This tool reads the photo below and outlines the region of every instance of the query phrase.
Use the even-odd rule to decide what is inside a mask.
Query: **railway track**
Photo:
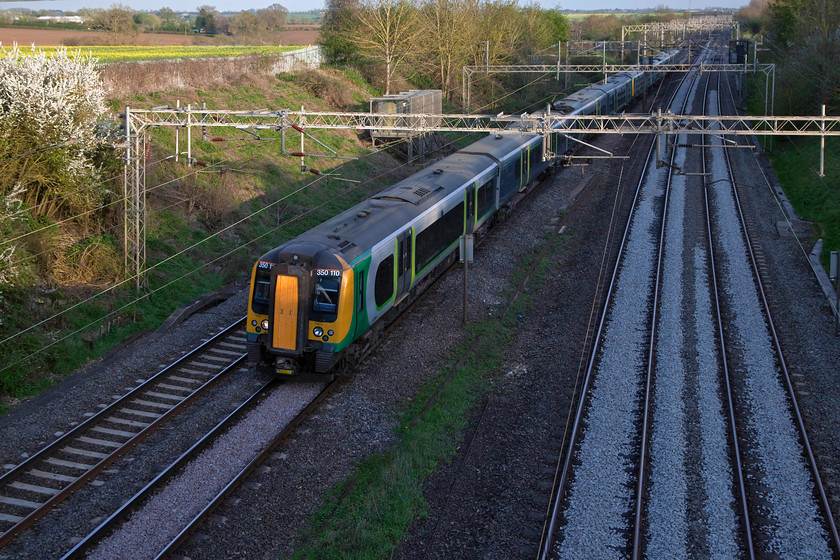
[[[244,319],[240,319],[175,362],[84,421],[1,476],[0,483],[0,547],[4,546],[75,491],[100,473],[173,416],[182,410],[226,374],[245,363]]]
[[[123,504],[120,508],[101,523],[96,528],[77,543],[68,553],[64,555],[62,559],[80,558],[99,543],[99,541],[112,532],[135,511],[154,493],[159,490],[181,469],[215,441],[215,439],[241,419],[246,413],[258,405],[261,399],[275,382],[271,381],[260,388],[191,447],[168,466],[153,480]]]
[[[725,141],[711,134],[694,147],[681,137],[671,154],[667,180],[655,171],[640,199],[647,202],[634,211],[632,230],[613,278],[619,277],[602,317],[571,434],[561,476],[552,498],[554,506],[540,553],[541,558],[688,557],[695,556],[760,557],[806,553],[808,558],[829,558],[840,551],[840,544],[787,372],[749,239],[725,149],[708,156],[704,146],[723,148]],[[760,328],[745,325],[742,318],[753,311],[741,296],[752,293],[745,282],[757,284],[755,309],[761,306],[768,329],[770,365],[750,353],[761,344]],[[713,195],[706,195],[705,230],[691,223],[688,200],[701,190],[687,188],[700,176]],[[739,254],[749,254],[751,276],[732,280]],[[725,206],[732,197],[740,231],[733,230]],[[783,377],[775,378],[774,358]],[[654,200],[663,200],[661,211],[655,210]],[[775,409],[763,401],[779,400]],[[746,240],[747,249],[739,248],[740,239]],[[686,104],[695,95],[685,92]],[[816,499],[809,495],[812,482]]]
[[[745,394],[733,396],[736,401],[741,401],[738,415],[746,425],[742,431],[756,433],[754,445],[762,455],[758,463],[776,460],[778,464],[752,466],[748,479],[760,481],[770,476],[769,471],[777,467],[791,483],[784,486],[795,486],[794,481],[801,477],[798,467],[803,463],[810,474],[810,483],[793,491],[807,493],[810,484],[821,516],[826,535],[813,534],[799,540],[813,541],[825,536],[832,555],[840,555],[840,537],[829,505],[828,494],[821,476],[800,409],[762,278],[762,270],[742,205],[729,151],[723,149],[717,174],[712,168],[711,184],[724,184],[731,195],[733,214],[730,219],[740,228],[743,246],[737,246],[736,250],[747,254],[746,264],[755,285],[756,300],[753,305],[759,310],[766,329],[751,329],[755,340],[740,341],[744,345],[757,347],[762,345],[761,335],[765,333],[770,337],[766,353],[774,358],[780,389],[777,399],[781,402],[775,413],[779,410],[786,413],[770,420],[770,426],[763,427],[773,435],[762,438],[760,420],[752,419],[748,409],[757,405],[750,402],[749,392],[756,389],[749,373],[741,375],[739,382]],[[787,518],[780,521],[776,516],[765,514],[767,508],[754,505],[750,508],[750,516],[756,520],[755,524],[762,529],[759,543],[766,548],[774,546],[767,534],[773,532],[769,527],[779,526],[779,530],[795,535],[800,527],[812,524],[812,512],[795,509],[795,496],[783,496],[778,490],[773,498],[767,495],[773,492],[764,488],[768,485],[759,482],[750,493],[755,502],[775,501],[787,510]],[[797,449],[796,460],[774,456],[767,451],[778,446],[786,435]],[[734,339],[735,333],[744,330],[736,316],[722,330]],[[800,550],[807,550],[815,556],[824,551],[808,542],[795,545]],[[789,414],[793,430],[787,434],[781,433],[774,424],[786,425]],[[741,355],[739,366],[749,368],[752,357]],[[735,347],[734,353],[738,353],[738,340],[727,341],[727,348]],[[771,401],[773,396],[762,388],[762,400]],[[736,103],[729,88],[729,104],[734,108]],[[727,239],[723,236],[713,236],[710,222],[710,243],[717,238]],[[723,139],[712,137],[707,142],[722,144]],[[718,105],[722,104],[723,93],[718,86]],[[726,287],[726,279],[715,279],[720,285]],[[722,247],[723,252],[732,252],[732,248]],[[719,231],[727,226],[718,225]]]
[[[724,313],[721,303],[716,261],[716,255],[709,199],[710,184],[707,179],[703,185],[703,197],[709,256],[708,262],[711,279],[710,285],[712,296],[710,303],[712,308],[717,329],[721,372],[726,400],[726,408],[727,424],[731,434],[732,448],[730,454],[734,462],[734,468],[737,485],[737,497],[743,534],[744,534],[743,545],[747,558],[751,559],[755,557],[744,470],[741,447],[739,443],[738,426],[735,410],[736,401],[732,385],[727,356],[725,334],[723,317]],[[708,167],[709,157],[705,140],[701,147],[702,173],[705,178],[709,175]],[[704,98],[708,96],[708,82]],[[707,106],[704,102],[704,113]],[[708,389],[712,389],[711,382]]]
[[[567,443],[563,447],[558,462],[558,474],[551,492],[549,513],[547,521],[543,529],[539,549],[540,558],[545,559],[554,557],[557,534],[561,529],[562,506],[572,475],[572,464],[575,449],[582,434],[582,426],[592,384],[595,376],[596,358],[600,353],[609,328],[607,319],[614,299],[621,297],[618,281],[619,272],[627,252],[637,253],[639,249],[631,241],[631,224],[636,220],[645,198],[664,194],[647,195],[644,193],[645,181],[652,163],[656,146],[652,142],[648,148],[644,166],[641,172],[632,204],[633,209],[625,226],[609,283],[603,295],[603,309],[592,339],[587,367],[583,373],[577,407],[566,437]],[[642,274],[631,283],[640,291],[646,281],[643,277],[648,274],[641,268],[636,271]],[[646,225],[639,228],[645,230],[653,226],[652,210],[648,210],[642,217]],[[622,546],[629,555],[632,544],[632,534],[628,541],[614,546]],[[679,92],[678,87],[671,95],[671,99],[667,104],[672,104]],[[627,392],[635,392],[638,388],[623,387]],[[661,235],[663,223],[658,227]],[[631,299],[640,300],[632,294]],[[641,316],[633,310],[634,315]]]

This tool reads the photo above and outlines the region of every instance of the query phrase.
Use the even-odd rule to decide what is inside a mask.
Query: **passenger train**
[[[407,303],[418,287],[454,261],[462,235],[482,232],[491,222],[510,208],[512,201],[556,161],[544,156],[543,136],[509,132],[490,135],[446,157],[261,256],[253,267],[248,305],[246,340],[250,364],[261,371],[284,378],[305,372],[328,373],[338,364],[358,356],[363,346]],[[553,104],[553,111],[571,115],[606,114],[616,112],[662,78],[664,72],[623,72],[583,89]],[[569,141],[560,134],[551,134],[546,153],[555,154],[567,151]],[[678,51],[670,51],[653,57],[652,64],[658,65],[670,62]]]

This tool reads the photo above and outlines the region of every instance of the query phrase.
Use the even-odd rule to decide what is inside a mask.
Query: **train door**
[[[476,208],[475,204],[476,200],[476,190],[475,183],[468,185],[466,192],[466,210],[465,233],[472,233],[475,225],[476,212]]]
[[[307,313],[311,288],[309,272],[301,265],[281,263],[273,267],[271,277],[270,289],[269,338],[269,348],[274,351],[279,351],[287,355],[299,355],[306,339]]]
[[[397,287],[397,303],[410,290],[413,278],[413,240],[414,228],[409,228],[397,236]]]
[[[528,145],[523,147],[520,153],[520,161],[519,176],[520,180],[519,185],[519,192],[524,192],[529,182],[530,168],[530,153],[531,147]]]

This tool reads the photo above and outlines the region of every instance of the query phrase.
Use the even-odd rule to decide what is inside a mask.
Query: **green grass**
[[[772,151],[770,155],[774,171],[797,214],[800,218],[814,223],[815,234],[824,240],[822,256],[824,265],[828,265],[828,258],[831,250],[840,250],[840,138],[826,138],[825,146],[825,177],[818,177],[820,157],[820,140],[816,138],[791,140],[774,139]]]
[[[799,218],[813,223],[814,234],[824,240],[822,258],[823,266],[827,266],[831,250],[840,250],[840,138],[826,137],[825,144],[824,169],[825,177],[819,177],[820,155],[820,139],[813,137],[773,137],[772,142],[766,137],[760,140],[764,148],[773,148],[768,153],[775,174]],[[749,75],[746,84],[748,114],[765,115],[766,78],[762,75]]]
[[[412,406],[401,415],[398,431],[398,442],[389,450],[365,460],[348,480],[334,489],[312,520],[311,527],[302,538],[302,544],[293,559],[359,558],[389,558],[415,518],[424,516],[426,506],[422,490],[423,482],[437,470],[439,465],[448,463],[455,454],[467,421],[467,413],[487,389],[487,377],[504,363],[503,350],[508,336],[508,329],[501,329],[494,320],[470,326],[472,341],[461,344],[449,359],[450,364],[460,355],[462,363],[444,369],[424,386],[412,401]]]
[[[437,374],[424,382],[416,394],[407,401],[411,404],[400,414],[395,443],[389,449],[362,462],[346,480],[330,490],[298,540],[300,544],[293,556],[293,560],[338,559],[375,559],[391,557],[414,521],[427,515],[427,504],[423,495],[423,486],[426,480],[454,458],[468,423],[469,412],[494,389],[489,380],[498,373],[517,327],[515,317],[533,306],[527,292],[519,298],[505,317],[494,317],[468,325],[469,337],[452,351]],[[504,295],[508,300],[536,258],[537,250],[522,256]],[[539,289],[552,259],[548,258],[540,262],[529,285],[529,291]],[[562,237],[552,244],[551,254],[562,250]]]

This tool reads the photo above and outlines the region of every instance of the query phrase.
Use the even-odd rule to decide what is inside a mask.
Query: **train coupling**
[[[275,363],[275,374],[279,377],[290,377],[296,375],[297,371],[295,363],[290,359],[279,357]]]

